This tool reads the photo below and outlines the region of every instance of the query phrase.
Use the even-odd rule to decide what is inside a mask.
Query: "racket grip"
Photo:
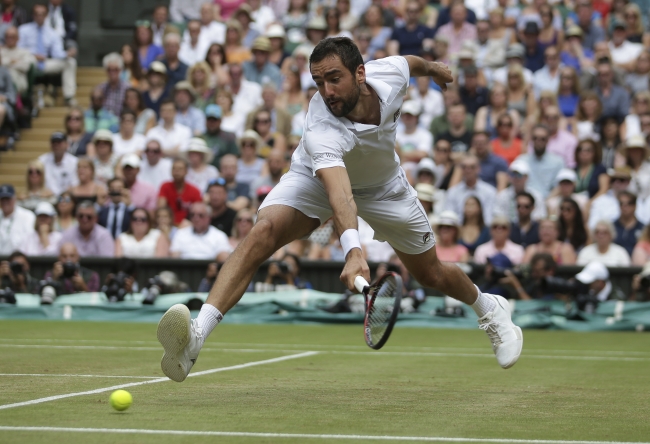
[[[363,276],[358,276],[355,278],[354,285],[356,290],[360,293],[364,293],[364,289],[370,285],[368,283]]]

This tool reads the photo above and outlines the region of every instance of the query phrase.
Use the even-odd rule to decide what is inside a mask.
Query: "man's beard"
[[[324,100],[326,105],[332,114],[336,117],[343,117],[349,114],[355,107],[358,102],[360,95],[360,86],[357,84],[355,89],[348,95],[327,100],[327,99]],[[333,109],[330,104],[331,101],[335,101],[338,108]]]

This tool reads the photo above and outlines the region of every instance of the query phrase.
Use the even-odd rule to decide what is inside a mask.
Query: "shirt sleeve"
[[[340,166],[346,168],[342,157],[353,148],[354,142],[349,132],[339,124],[334,124],[331,122],[319,122],[307,129],[304,136],[304,147],[311,159],[314,175],[318,169]]]

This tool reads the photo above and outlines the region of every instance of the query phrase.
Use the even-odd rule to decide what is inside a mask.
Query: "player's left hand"
[[[443,63],[439,62],[430,62],[431,76],[435,83],[439,85],[443,91],[447,91],[447,83],[453,83],[453,77],[451,71],[448,66]]]

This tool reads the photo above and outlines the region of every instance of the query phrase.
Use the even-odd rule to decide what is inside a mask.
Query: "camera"
[[[63,277],[68,279],[74,276],[76,272],[77,272],[79,268],[77,263],[72,262],[64,262],[62,266],[63,266]]]
[[[12,261],[9,266],[12,273],[15,275],[23,274],[24,272],[24,267],[22,263],[17,261]]]
[[[142,289],[142,293],[144,296],[143,305],[152,305],[160,294],[170,294],[180,290],[181,292],[187,286],[179,281],[177,275],[170,271],[164,271],[159,274],[149,279],[147,285]]]
[[[273,263],[277,264],[278,268],[280,269],[281,273],[285,274],[289,272],[289,267],[287,263],[283,261],[275,261],[271,263]]]
[[[116,302],[123,301],[125,296],[128,292],[126,289],[126,279],[130,276],[126,273],[121,271],[111,277],[106,284],[102,286],[101,291],[105,293],[110,302]]]
[[[41,305],[47,305],[52,304],[54,300],[58,295],[62,293],[62,288],[59,282],[55,281],[51,278],[40,280],[38,293],[41,297]]]
[[[15,292],[9,287],[8,287],[4,289],[0,289],[0,303],[15,304],[16,304]]]
[[[599,302],[595,294],[591,293],[589,285],[580,282],[576,280],[568,280],[556,277],[545,277],[541,282],[541,288],[543,293],[557,293],[569,295],[576,305],[579,310],[590,314],[595,312],[598,306]]]
[[[640,288],[645,290],[650,289],[650,274],[646,274],[648,275],[642,275],[640,281]]]

